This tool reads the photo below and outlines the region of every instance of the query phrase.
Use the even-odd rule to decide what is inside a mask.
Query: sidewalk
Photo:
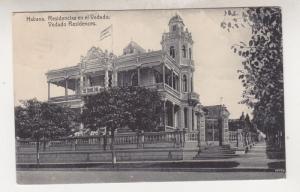
[[[84,170],[89,171],[93,170],[102,171],[174,171],[205,172],[219,172],[223,171],[232,172],[236,172],[240,171],[247,172],[255,171],[264,172],[274,172],[279,170],[281,172],[285,172],[282,168],[283,163],[284,165],[284,160],[272,160],[267,158],[266,152],[266,144],[263,142],[257,144],[251,148],[247,154],[243,154],[233,158],[216,159],[198,160],[165,161],[139,161],[117,162],[117,164],[113,166],[110,162],[92,162],[76,163],[44,164],[40,164],[39,168],[37,168],[36,164],[18,164],[18,170],[77,170]],[[270,167],[270,163],[274,163],[279,165],[279,167]]]

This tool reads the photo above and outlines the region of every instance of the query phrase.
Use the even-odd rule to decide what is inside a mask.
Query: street
[[[167,172],[145,171],[141,172],[137,171],[118,171],[120,172],[112,171],[17,171],[17,180],[19,184],[51,184],[74,183],[94,183],[127,182],[141,182],[145,181],[150,182],[157,181],[191,181],[212,180],[216,180],[257,179],[272,179],[283,178],[285,174],[284,173],[270,172],[207,172]]]
[[[95,183],[118,182],[167,181],[190,181],[213,180],[230,180],[241,179],[245,180],[250,179],[270,179],[285,178],[285,170],[279,167],[271,171],[269,163],[280,163],[285,162],[280,160],[272,160],[268,159],[265,152],[266,148],[265,143],[262,142],[255,145],[248,153],[235,158],[210,160],[197,160],[177,162],[152,162],[151,166],[146,163],[135,162],[127,163],[119,163],[119,170],[113,170],[110,168],[102,165],[86,168],[81,168],[77,167],[69,168],[25,168],[17,170],[17,182],[21,184],[44,184],[67,183]],[[239,165],[236,167],[218,167],[220,168],[206,167],[211,165],[220,164],[225,165],[230,162],[235,162]]]

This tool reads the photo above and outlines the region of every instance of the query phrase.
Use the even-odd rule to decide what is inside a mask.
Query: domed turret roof
[[[177,14],[171,18],[169,22],[169,25],[173,23],[180,23],[184,25],[182,18]]]

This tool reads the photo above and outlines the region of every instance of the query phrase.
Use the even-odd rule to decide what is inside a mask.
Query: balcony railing
[[[115,134],[114,139],[113,145],[117,148],[129,149],[136,148],[141,148],[145,147],[150,148],[165,147],[167,143],[169,147],[178,147],[182,146],[185,141],[184,137],[186,137],[188,141],[196,141],[196,135],[192,133],[191,134],[185,133],[182,131],[174,131],[170,132],[143,132],[139,133],[131,132],[129,133]],[[109,149],[112,143],[112,139],[111,135],[106,136],[102,135],[96,136],[88,136],[72,137],[52,139],[51,140],[47,139],[40,141],[41,150],[46,151],[68,151],[73,150],[77,151],[88,150],[94,150]],[[35,151],[37,142],[33,140],[17,139],[16,146],[18,152],[26,152]]]
[[[62,96],[54,97],[49,98],[49,101],[52,102],[60,102],[70,100],[74,100],[82,98],[79,96],[81,95],[70,95],[66,96]]]
[[[179,91],[178,91],[174,89],[170,86],[166,84],[165,85],[165,90],[173,94],[173,95],[177,95],[175,96],[180,97],[180,95]]]
[[[93,94],[98,93],[104,90],[104,87],[100,86],[92,86],[90,87],[84,87],[82,90],[82,94]]]

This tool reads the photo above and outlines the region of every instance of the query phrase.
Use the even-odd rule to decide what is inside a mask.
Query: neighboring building
[[[229,131],[238,131],[236,130],[241,129],[243,130],[245,126],[245,122],[243,120],[237,119],[229,119],[228,123],[229,127]]]
[[[226,107],[223,105],[215,105],[213,106],[205,106],[203,110],[205,113],[205,118],[206,116],[205,123],[205,140],[208,141],[218,141],[220,145],[229,143],[229,134],[228,119],[230,114]]]
[[[193,44],[192,35],[185,26],[180,16],[176,15],[169,20],[169,32],[163,33],[161,42],[162,50],[147,52],[140,46],[136,43],[132,41],[124,48],[122,56],[116,56],[110,53],[105,52],[98,48],[92,47],[76,66],[52,70],[46,73],[48,84],[48,98],[49,102],[69,105],[73,108],[80,109],[83,105],[82,96],[88,94],[94,94],[113,86],[141,86],[151,88],[156,88],[163,96],[166,113],[162,125],[165,131],[185,128],[189,131],[193,131],[199,128],[202,136],[201,140],[205,140],[204,115],[199,100],[199,95],[194,92],[193,84],[193,77],[195,68],[193,58]],[[51,97],[50,83],[66,88],[64,96],[56,97]]]

